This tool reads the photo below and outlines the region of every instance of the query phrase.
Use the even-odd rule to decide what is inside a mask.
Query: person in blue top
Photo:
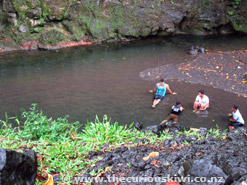
[[[156,84],[156,86],[154,90],[149,90],[150,93],[155,93],[154,100],[152,106],[152,108],[155,108],[157,104],[159,104],[161,100],[162,100],[166,97],[165,96],[167,89],[171,94],[175,95],[177,94],[176,92],[172,92],[168,84],[165,84],[164,79],[160,79],[160,82]]]

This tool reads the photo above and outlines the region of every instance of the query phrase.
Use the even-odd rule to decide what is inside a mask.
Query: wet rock
[[[146,139],[141,139],[136,141],[136,143],[140,144],[141,142],[143,144],[151,142],[149,141],[151,140],[144,138]]]
[[[103,149],[104,148],[108,148],[110,146],[108,144],[104,144],[99,148]]]
[[[112,156],[112,154],[110,153],[106,153],[104,156],[104,157],[101,161],[107,162],[111,160]]]
[[[16,11],[13,5],[11,0],[4,0],[4,3],[2,0],[1,3],[3,3],[3,11],[7,13],[7,14],[10,13],[16,13]]]
[[[35,182],[37,171],[37,160],[35,152],[32,150],[25,150],[24,153],[21,153],[1,148],[0,151],[0,184],[16,185],[20,185],[35,184]]]
[[[203,53],[205,53],[205,48],[201,47],[199,47],[198,50],[198,52]]]
[[[56,176],[53,177],[54,183],[58,183],[62,181],[61,180],[60,177]]]
[[[197,145],[208,145],[209,143],[207,140],[203,139],[201,140],[196,141],[192,144]]]
[[[30,19],[31,28],[32,27],[37,26],[42,24],[40,20],[38,20]]]
[[[150,126],[144,129],[144,132],[149,131],[150,131],[158,135],[160,135],[160,132],[164,131],[162,130],[162,126],[160,125],[152,125],[154,126]]]
[[[176,124],[172,123],[168,122],[168,123],[165,129],[169,129],[169,132],[171,132],[175,134],[178,132],[182,132],[186,130],[189,130],[189,127],[186,127],[183,123],[179,122],[180,123],[174,123]]]
[[[228,135],[228,139],[232,141],[243,141],[247,139],[247,134],[246,136],[247,130],[245,127],[240,127],[236,129],[233,129]]]
[[[197,55],[199,53],[205,53],[205,48],[196,46],[195,48],[195,46],[191,46],[187,51],[188,54],[193,55]]]
[[[196,49],[192,49],[187,52],[191,55],[197,55],[198,54],[198,50]]]
[[[61,41],[65,40],[66,38],[66,36],[62,33],[61,32],[56,30],[57,29],[53,29],[51,30],[50,30],[42,35],[40,39],[40,42],[45,45],[51,45],[55,46],[57,44]],[[41,44],[40,47],[42,47]]]
[[[144,169],[146,165],[146,163],[142,161],[138,162],[135,162],[135,160],[132,160],[131,165],[139,171],[145,170]]]
[[[180,174],[183,175],[185,176],[183,177],[190,176],[190,178],[201,177],[207,178],[207,180],[210,180],[212,176],[213,177],[222,177],[221,182],[215,184],[220,184],[225,182],[228,176],[228,175],[225,174],[223,170],[214,164],[213,161],[209,160],[202,159],[198,160],[195,160],[191,162],[187,162],[183,164],[184,171],[184,175],[180,170]],[[199,182],[201,183],[196,183],[199,184],[212,184],[209,182]],[[192,183],[186,182],[185,185],[194,184]]]
[[[29,9],[27,12],[27,16],[32,19],[37,19],[41,18],[42,12],[41,8],[36,8],[38,9]]]
[[[170,147],[172,145],[170,144],[172,140],[168,139],[164,141],[164,146],[166,147]]]
[[[128,147],[124,146],[120,147],[118,147],[114,149],[112,153],[122,153],[126,151],[127,149],[128,151]]]
[[[134,128],[138,129],[136,130],[141,130],[143,127],[143,125],[138,122],[137,121],[134,125]]]
[[[90,151],[88,154],[88,158],[92,158],[99,155],[103,154],[103,152],[99,151],[95,152],[97,151]]]
[[[246,73],[243,75],[242,76],[244,80],[247,80],[247,73]]]
[[[207,132],[207,128],[200,127],[200,129],[199,133],[204,136],[206,136]]]

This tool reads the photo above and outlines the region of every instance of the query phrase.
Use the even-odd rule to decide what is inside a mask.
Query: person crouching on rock
[[[160,79],[160,83],[157,83],[155,89],[153,90],[149,90],[150,93],[155,93],[154,100],[152,106],[152,108],[155,108],[157,104],[159,104],[161,100],[162,100],[166,97],[165,96],[167,89],[171,94],[175,95],[177,94],[176,92],[172,92],[168,84],[165,84],[164,79]]]
[[[164,120],[159,124],[161,125],[167,122],[172,119],[173,119],[173,123],[177,123],[178,122],[180,113],[184,110],[184,109],[181,104],[181,101],[177,101],[175,105],[172,106],[172,109],[170,113],[165,119],[166,120]]]
[[[235,128],[242,127],[245,123],[243,118],[239,111],[238,107],[235,105],[233,105],[232,108],[232,113],[228,114],[229,117],[231,117],[229,121],[230,121],[229,126],[229,131],[230,131]]]

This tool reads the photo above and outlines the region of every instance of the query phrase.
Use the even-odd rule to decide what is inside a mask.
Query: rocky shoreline
[[[101,159],[94,165],[90,167],[82,177],[89,178],[87,177],[104,178],[107,182],[107,178],[112,177],[125,178],[129,177],[142,178],[143,181],[138,183],[136,182],[129,183],[123,182],[117,182],[117,184],[145,184],[145,176],[146,178],[146,184],[167,184],[163,181],[150,183],[147,179],[148,177],[159,178],[165,177],[169,174],[170,177],[186,177],[195,180],[196,177],[204,177],[208,180],[212,177],[217,177],[219,181],[217,182],[200,182],[196,184],[227,184],[238,185],[247,183],[247,161],[246,157],[247,151],[246,144],[247,146],[247,137],[246,128],[239,128],[228,133],[220,131],[215,131],[204,129],[206,128],[197,129],[193,132],[186,131],[183,124],[177,123],[179,124],[168,124],[165,131],[174,138],[168,138],[163,142],[157,141],[152,143],[148,138],[129,145],[125,144],[112,150],[106,146],[102,146],[102,150],[97,152],[93,151],[89,152],[88,160],[92,160],[101,157]],[[195,183],[191,182],[178,182],[178,184],[188,185]],[[157,154],[147,160],[144,158],[155,152]],[[95,184],[107,184],[105,183],[92,183]],[[97,176],[92,173],[93,170]],[[109,169],[104,171],[103,169]]]
[[[23,50],[35,50],[39,49],[46,50],[55,50],[69,47],[80,46],[86,46],[95,45],[95,43],[89,42],[82,40],[78,42],[69,41],[65,41],[58,43],[60,44],[55,45],[51,45],[49,44],[45,45],[41,43],[38,41],[29,41],[25,42],[21,45],[15,46],[5,46],[4,43],[2,47],[0,47],[0,52],[18,51]],[[9,39],[5,38],[5,42],[8,42],[8,40]]]

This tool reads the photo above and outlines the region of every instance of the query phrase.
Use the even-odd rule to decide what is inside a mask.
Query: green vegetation
[[[61,32],[54,29],[50,30],[46,33],[43,34],[40,39],[40,42],[44,44],[48,44],[55,45],[61,41],[65,40],[66,38],[66,36],[62,33]]]
[[[227,12],[228,14],[228,15],[232,16],[234,13],[234,11],[232,10]]]
[[[232,3],[233,7],[236,8],[238,7],[241,1],[242,0],[234,0]]]
[[[21,152],[23,147],[32,148],[38,154],[38,173],[42,175],[47,173],[52,174],[59,174],[62,181],[62,183],[71,184],[73,177],[80,176],[91,167],[95,165],[103,157],[101,156],[92,160],[87,159],[89,151],[98,151],[111,152],[115,147],[122,146],[135,147],[139,144],[135,141],[142,139],[148,139],[143,145],[154,145],[163,147],[163,143],[165,140],[174,138],[175,136],[169,133],[169,130],[163,131],[159,138],[157,135],[150,132],[142,132],[133,128],[133,122],[129,127],[120,125],[116,122],[112,124],[110,119],[106,115],[101,122],[97,116],[96,117],[95,122],[88,122],[82,130],[78,128],[81,126],[79,122],[69,123],[67,117],[54,119],[49,118],[41,111],[36,109],[37,105],[34,103],[28,111],[24,110],[22,114],[22,118],[14,117],[10,118],[6,115],[5,121],[0,120],[0,136],[1,148],[6,148]],[[216,129],[211,129],[208,134],[209,135],[203,136],[195,131],[186,131],[177,133],[178,136],[182,134],[189,136],[195,136],[195,140],[203,139],[213,134],[218,138],[225,139],[226,135],[221,133]],[[111,165],[104,169],[100,169],[97,173],[91,170],[90,174],[95,176],[101,172],[105,172],[111,169]],[[184,147],[191,144],[187,142],[183,142]],[[42,184],[45,183],[37,180],[36,184]],[[101,148],[103,144],[107,144],[107,147]],[[12,124],[17,124],[17,127],[13,127]],[[130,169],[131,164],[127,164]]]

